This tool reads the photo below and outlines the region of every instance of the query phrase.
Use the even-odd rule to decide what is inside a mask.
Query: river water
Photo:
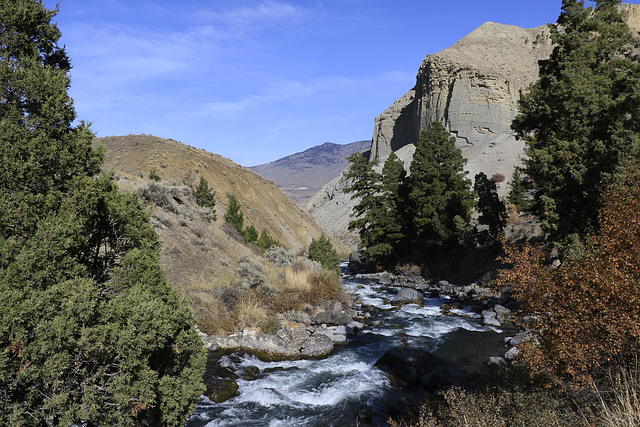
[[[381,415],[376,422],[375,414],[385,414],[397,391],[383,372],[373,365],[388,350],[394,347],[416,347],[432,352],[443,346],[451,346],[451,340],[460,339],[460,333],[468,331],[487,332],[491,335],[502,332],[482,325],[480,316],[468,310],[455,310],[455,315],[442,315],[440,308],[447,298],[425,298],[423,305],[410,304],[398,309],[389,304],[400,288],[345,276],[344,287],[362,303],[355,309],[372,314],[364,328],[351,338],[346,346],[336,346],[332,355],[325,359],[277,362],[262,362],[254,356],[238,353],[230,355],[240,373],[245,367],[254,366],[259,368],[261,375],[254,381],[238,380],[239,390],[235,397],[218,405],[203,396],[187,427],[238,426],[356,426],[356,415],[364,406],[374,413],[374,425],[385,424]]]

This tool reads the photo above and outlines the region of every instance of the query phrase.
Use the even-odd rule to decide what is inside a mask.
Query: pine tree
[[[354,153],[349,158],[349,166],[345,176],[349,184],[344,190],[345,193],[351,193],[351,199],[359,199],[358,203],[354,206],[352,215],[353,219],[349,222],[348,229],[357,231],[361,239],[361,243],[365,248],[371,246],[373,241],[371,229],[376,219],[376,212],[380,209],[379,204],[380,200],[377,196],[380,190],[380,174],[373,169],[374,165],[361,153]]]
[[[233,195],[228,195],[228,203],[227,210],[224,216],[225,223],[232,225],[241,235],[243,233],[244,219],[243,214],[240,209],[240,204],[237,198]]]
[[[617,8],[620,1],[597,1],[595,9],[584,7],[584,2],[565,0],[557,24],[550,26],[552,39],[556,46],[550,58],[541,62],[539,79],[519,101],[520,113],[511,125],[518,137],[524,139],[527,145],[524,172],[532,180],[534,187],[534,199],[529,211],[540,217],[543,228],[550,233],[554,241],[561,242],[570,235],[581,236],[591,229],[596,229],[601,189],[606,185],[620,181],[624,175],[627,161],[636,162],[640,151],[640,124],[637,113],[640,103],[640,95],[637,88],[640,83],[640,64],[628,54],[635,41]]]
[[[0,2],[0,188],[0,368],[0,425],[143,424],[184,425],[199,398],[206,354],[189,309],[166,280],[159,264],[159,239],[149,224],[149,214],[133,194],[120,194],[111,174],[98,175],[103,155],[91,146],[93,135],[87,125],[72,126],[75,116],[72,100],[68,95],[70,62],[65,51],[57,45],[61,32],[50,22],[58,10],[47,10],[39,0],[7,1]]]
[[[326,235],[322,234],[320,238],[312,240],[308,251],[310,259],[318,262],[327,270],[335,273],[339,275],[341,273],[340,264],[340,258],[337,252],[333,246],[330,240]]]
[[[471,183],[465,176],[464,165],[466,161],[462,156],[460,149],[455,146],[455,138],[438,122],[432,122],[430,131],[424,131],[419,139],[410,168],[410,175],[407,180],[407,203],[404,210],[408,220],[412,220],[412,235],[416,243],[427,246],[447,246],[459,243],[465,239],[471,216],[471,209],[474,205],[473,195],[470,190]]]
[[[207,181],[201,175],[199,184],[196,188],[194,192],[194,196],[198,205],[209,208],[213,213],[213,220],[216,221],[217,217],[215,211],[215,191],[212,191],[209,186]]]
[[[504,229],[506,225],[507,214],[505,206],[498,196],[496,183],[492,180],[488,179],[485,173],[481,172],[475,176],[474,190],[478,196],[478,209],[480,213],[479,223],[488,226],[489,230],[489,236],[495,240]]]
[[[398,250],[405,239],[406,227],[403,216],[400,211],[400,189],[404,182],[406,175],[403,162],[392,151],[384,164],[380,178],[381,182],[380,192],[377,196],[378,202],[374,205],[378,208],[373,212],[373,223],[371,227],[371,232],[376,234],[370,237],[370,245],[365,249],[365,254],[372,258],[386,258]]]
[[[259,238],[259,234],[257,230],[253,225],[249,225],[248,227],[244,229],[242,233],[246,243],[252,243],[257,242],[258,238]]]

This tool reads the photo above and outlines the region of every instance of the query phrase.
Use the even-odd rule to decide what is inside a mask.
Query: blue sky
[[[328,141],[341,144],[372,138],[374,119],[415,84],[415,76],[424,56],[445,49],[486,21],[490,21],[530,28],[557,20],[562,1],[474,0],[455,1],[407,0],[208,0],[99,0],[44,0],[45,5],[51,9],[59,2],[61,11],[56,18],[73,65],[71,89],[79,119],[92,122],[92,129],[100,136],[146,133],[172,139],[225,156],[244,166],[265,163]]]

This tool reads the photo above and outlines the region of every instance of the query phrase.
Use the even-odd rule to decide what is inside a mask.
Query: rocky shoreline
[[[325,358],[332,353],[335,345],[344,345],[363,328],[372,316],[365,308],[360,313],[354,309],[355,305],[343,304],[337,301],[324,301],[316,307],[308,307],[303,311],[283,315],[279,329],[273,334],[266,333],[259,328],[247,328],[229,335],[211,335],[201,334],[206,347],[221,354],[242,351],[253,354],[265,361],[294,360],[309,358]],[[375,282],[383,286],[401,287],[389,304],[400,307],[404,304],[414,303],[421,304],[425,298],[448,297],[448,301],[441,306],[442,314],[459,315],[458,310],[466,306],[479,315],[483,324],[489,327],[509,331],[496,338],[505,340],[502,345],[493,344],[490,349],[478,349],[479,365],[500,367],[508,365],[517,355],[516,345],[525,339],[511,319],[511,308],[515,305],[508,297],[497,295],[490,289],[474,283],[462,286],[452,284],[446,281],[430,282],[418,275],[385,273],[357,274],[351,278]],[[425,391],[433,392],[459,376],[456,368],[444,368],[448,363],[438,359],[437,364],[430,353],[413,349],[396,349],[393,354],[385,354],[377,365],[388,373],[389,378],[406,388],[422,387]],[[235,366],[224,366],[225,357],[208,367],[205,382],[207,389],[206,395],[215,402],[221,402],[235,395],[237,390]],[[256,373],[247,371],[243,376],[255,377]]]

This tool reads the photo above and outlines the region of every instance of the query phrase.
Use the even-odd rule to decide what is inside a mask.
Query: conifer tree
[[[470,188],[471,183],[465,176],[464,165],[466,161],[462,156],[461,150],[455,146],[455,138],[438,122],[432,122],[430,131],[423,131],[417,145],[410,168],[410,175],[407,180],[407,202],[404,211],[408,219],[412,220],[411,231],[416,243],[427,246],[449,246],[464,241],[468,230],[474,200]]]
[[[349,184],[344,190],[347,193],[351,193],[351,199],[358,199],[359,201],[353,209],[352,219],[349,224],[347,229],[357,231],[360,236],[362,244],[365,248],[371,246],[373,237],[372,228],[376,220],[376,214],[380,209],[379,205],[380,201],[378,195],[381,188],[380,174],[373,169],[374,165],[361,153],[354,153],[349,158],[349,166],[345,176]]]
[[[240,204],[237,198],[233,195],[228,195],[228,203],[227,210],[224,216],[225,222],[232,225],[239,233],[243,234],[244,218],[243,214],[240,209]]]
[[[341,273],[340,264],[340,258],[337,252],[333,246],[330,239],[326,235],[322,234],[320,238],[312,240],[308,251],[310,259],[318,262],[327,270],[335,273],[339,275]]]
[[[495,240],[502,231],[506,225],[507,214],[505,206],[498,196],[496,183],[492,180],[488,179],[485,173],[481,172],[475,176],[474,190],[478,196],[478,209],[480,213],[479,222],[489,227],[489,236]]]
[[[205,207],[210,208],[213,213],[213,220],[216,221],[217,217],[215,211],[215,191],[212,191],[209,186],[207,181],[201,175],[200,181],[194,192],[194,196],[198,205]]]
[[[640,154],[640,122],[637,118],[640,99],[637,88],[640,81],[640,65],[630,54],[634,41],[617,8],[620,1],[596,1],[596,8],[584,7],[584,1],[564,0],[557,24],[550,26],[552,39],[556,46],[550,58],[541,62],[539,79],[519,101],[520,113],[511,125],[518,137],[526,142],[525,174],[533,180],[534,199],[529,211],[540,217],[543,228],[550,233],[553,241],[562,242],[566,237],[584,235],[588,230],[597,228],[601,189],[606,185],[620,181],[624,175],[627,161],[635,162]]]
[[[48,10],[37,0],[2,0],[0,8],[0,240],[0,425],[139,425],[143,424],[184,425],[202,392],[202,377],[206,354],[189,309],[166,280],[159,264],[159,239],[149,224],[149,214],[133,194],[119,194],[111,173],[98,176],[103,154],[91,146],[93,135],[87,125],[71,126],[76,116],[68,91],[70,63],[65,50],[57,45],[61,33],[51,21],[58,10]]]
[[[404,182],[406,175],[403,162],[397,156],[393,151],[384,163],[380,180],[381,178],[380,192],[377,196],[379,209],[373,212],[373,218],[372,231],[377,231],[376,235],[372,236],[370,246],[366,248],[365,254],[371,257],[379,257],[384,258],[388,256],[399,249],[405,238],[406,225],[404,221],[404,217],[400,211],[400,190]]]

